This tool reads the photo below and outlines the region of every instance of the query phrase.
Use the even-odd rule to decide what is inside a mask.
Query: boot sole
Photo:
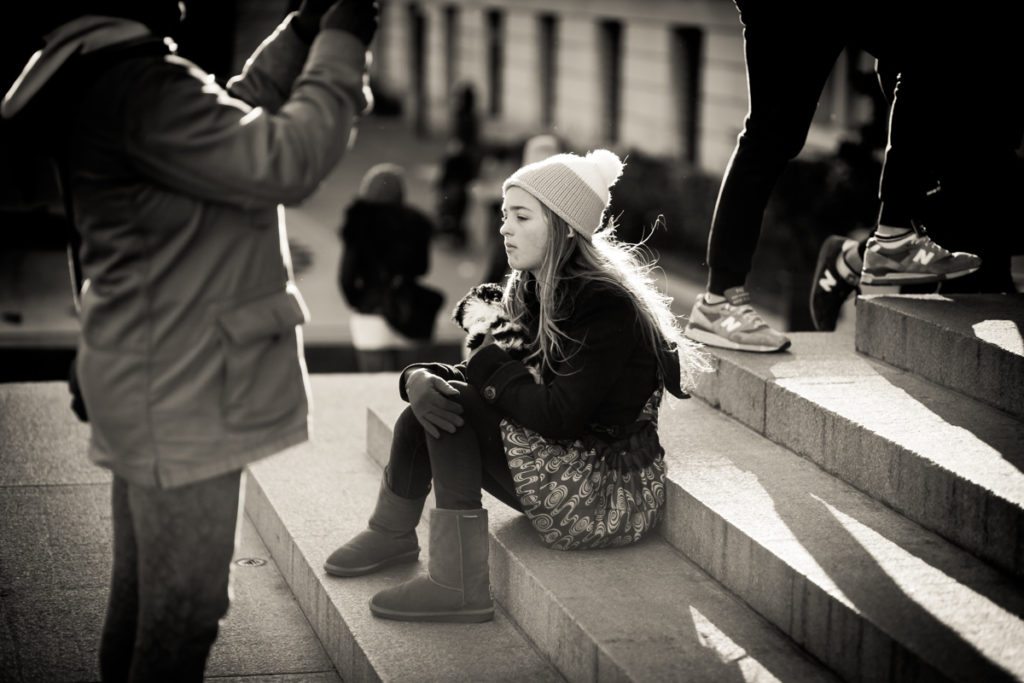
[[[370,611],[375,617],[408,622],[436,622],[459,623],[479,623],[493,620],[494,614],[494,608],[492,607],[475,610],[464,610],[445,612],[403,612],[385,609],[377,607],[370,601]]]
[[[415,550],[395,556],[374,564],[361,567],[342,567],[325,563],[324,568],[327,574],[334,576],[347,578],[360,576],[375,572],[381,569],[398,564],[412,563],[418,561],[420,550]]]
[[[791,342],[788,340],[781,345],[746,345],[731,341],[711,332],[707,332],[697,328],[687,327],[685,331],[685,336],[693,340],[707,345],[725,349],[745,351],[749,352],[768,353],[783,351],[789,347]]]
[[[894,273],[876,276],[862,271],[861,284],[868,285],[895,285],[926,284],[935,283],[968,275],[978,270],[981,266],[942,274],[922,274]]]

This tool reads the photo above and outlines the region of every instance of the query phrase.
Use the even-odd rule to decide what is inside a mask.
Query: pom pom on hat
[[[624,164],[616,154],[606,149],[598,149],[587,153],[585,159],[593,162],[598,173],[603,181],[606,188],[609,188],[616,184],[622,173],[624,168]]]
[[[599,149],[587,153],[584,157],[569,153],[555,155],[544,160],[522,167],[506,180],[503,186],[503,194],[510,187],[517,186],[528,192],[568,223],[571,228],[588,239],[602,226],[605,211],[610,203],[610,187],[617,183],[625,165],[616,154],[606,149]]]

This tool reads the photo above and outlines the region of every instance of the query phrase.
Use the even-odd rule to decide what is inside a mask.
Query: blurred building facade
[[[461,81],[475,85],[486,139],[515,142],[539,131],[555,132],[577,149],[602,145],[682,158],[708,174],[723,172],[748,109],[741,27],[735,5],[726,0],[382,0],[382,17],[373,70],[376,90],[401,102],[403,114],[422,134],[445,134],[450,122],[451,93]],[[823,93],[806,150],[833,152],[840,140],[851,137],[873,116],[869,99],[855,96],[852,74],[871,68],[864,56],[844,53]]]

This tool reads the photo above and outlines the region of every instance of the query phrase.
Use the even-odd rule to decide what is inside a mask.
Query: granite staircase
[[[495,622],[481,625],[423,625],[375,620],[366,605],[373,592],[420,572],[421,566],[396,567],[358,580],[326,577],[321,563],[334,548],[365,525],[391,443],[393,422],[402,409],[394,374],[314,376],[315,438],[310,444],[250,468],[246,509],[344,680],[797,681],[1024,680],[1024,341],[1024,297],[976,296],[865,297],[858,300],[856,341],[831,334],[795,334],[791,352],[765,355],[714,351],[716,371],[703,379],[693,400],[666,402],[660,424],[670,469],[666,517],[659,534],[630,548],[570,553],[543,548],[525,518],[485,495],[490,514],[491,581],[499,609]]]

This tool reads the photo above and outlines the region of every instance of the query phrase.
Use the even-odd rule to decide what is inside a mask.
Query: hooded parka
[[[3,101],[7,118],[38,101],[67,59],[114,54],[90,79],[63,119],[70,127],[65,159],[76,223],[82,239],[81,333],[76,368],[91,423],[90,459],[135,484],[172,487],[211,478],[308,439],[309,393],[299,327],[309,316],[292,277],[281,203],[296,203],[310,194],[343,154],[356,119],[367,103],[362,93],[366,47],[351,34],[324,29],[309,47],[285,21],[225,89],[137,22],[107,17],[82,17],[54,31]]]

